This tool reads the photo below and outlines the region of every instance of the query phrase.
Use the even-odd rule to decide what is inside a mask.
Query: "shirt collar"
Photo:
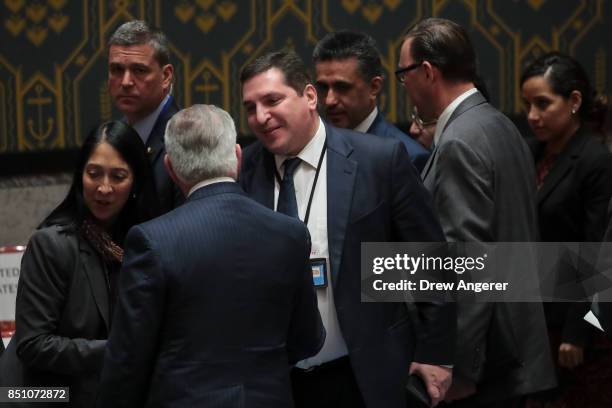
[[[442,133],[448,121],[455,110],[459,105],[463,101],[473,94],[477,92],[477,88],[472,88],[467,91],[463,93],[456,98],[447,106],[439,117],[436,126],[434,137],[434,144],[438,145]]]
[[[376,105],[374,108],[369,114],[359,125],[354,128],[354,130],[359,132],[366,133],[369,129],[374,121],[378,113],[378,110]]]
[[[319,123],[318,128],[314,136],[310,141],[300,152],[296,157],[298,157],[312,167],[316,169],[317,167],[326,137],[326,132],[325,127],[321,119],[319,117]],[[279,155],[274,155],[277,170],[282,174],[281,169],[282,165],[285,160],[290,158],[289,156]]]
[[[138,133],[144,144],[146,144],[156,122],[159,115],[163,109],[170,98],[170,94],[168,94],[162,101],[155,111],[150,114],[141,120],[136,122],[131,125],[136,131]]]
[[[187,195],[187,197],[191,196],[195,191],[206,186],[216,183],[225,182],[236,182],[233,178],[225,176],[221,176],[223,177],[217,177],[205,180],[202,181],[196,184],[192,187]]]

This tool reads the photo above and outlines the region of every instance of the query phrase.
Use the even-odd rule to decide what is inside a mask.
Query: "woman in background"
[[[131,127],[118,121],[104,123],[88,136],[81,148],[71,187],[65,199],[43,222],[31,238],[22,259],[16,304],[16,332],[4,356],[2,379],[4,385],[69,387],[70,407],[93,407],[114,305],[116,301],[118,275],[123,256],[122,243],[129,228],[156,215],[156,201],[149,163],[141,139]]]
[[[606,147],[597,140],[587,124],[594,124],[602,130],[607,107],[603,99],[595,99],[586,73],[575,59],[559,53],[550,53],[539,58],[526,69],[521,78],[521,92],[529,124],[539,142],[535,154],[539,227],[541,241],[558,242],[601,242],[605,231],[607,206],[612,194],[612,158]],[[549,407],[566,407],[611,406],[610,394],[612,390],[611,367],[604,373],[591,375],[593,364],[600,364],[601,360],[592,347],[594,340],[602,340],[582,317],[589,311],[589,302],[545,303],[545,311],[554,358],[558,365],[559,389],[547,398]],[[578,269],[559,261],[556,280],[552,285],[559,295],[561,289],[584,278]],[[586,293],[578,293],[578,298],[586,299]],[[596,251],[591,253],[594,263]],[[588,249],[583,255],[588,257]]]

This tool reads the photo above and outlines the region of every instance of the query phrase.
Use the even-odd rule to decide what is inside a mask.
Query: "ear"
[[[426,61],[425,60],[422,64],[422,70],[425,74],[425,75],[427,82],[432,82],[436,80],[439,74],[439,72],[436,67],[433,66],[430,62]]]
[[[172,64],[167,64],[162,67],[163,86],[165,91],[169,90],[173,80],[173,73],[174,69]]]
[[[313,84],[307,84],[305,88],[304,89],[303,94],[307,99],[308,104],[311,109],[311,110],[315,111],[317,108],[317,93],[316,89]]]
[[[164,164],[168,173],[170,177],[183,193],[186,197],[190,189],[178,176],[173,168],[171,160],[167,154],[165,154],[164,159]]]
[[[573,90],[569,96],[568,100],[569,100],[572,111],[578,112],[580,109],[582,102],[582,95],[580,91],[576,90]]]
[[[241,148],[239,144],[236,144],[235,148],[237,161],[236,175],[235,179],[238,180],[240,173],[242,158],[242,153]]]
[[[370,93],[375,99],[381,91],[382,90],[383,78],[382,76],[376,76],[371,79],[370,84]]]

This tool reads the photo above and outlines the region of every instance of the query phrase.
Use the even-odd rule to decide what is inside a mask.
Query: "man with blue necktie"
[[[319,309],[327,335],[322,349],[313,357],[300,361],[291,372],[295,407],[340,408],[406,408],[405,386],[411,372],[423,378],[434,405],[443,398],[450,384],[456,321],[455,304],[434,301],[411,304],[361,302],[360,254],[362,242],[389,242],[406,241],[421,242],[444,241],[442,231],[432,210],[429,197],[402,143],[397,140],[369,137],[357,132],[336,128],[321,120],[317,111],[317,93],[301,60],[293,51],[279,51],[261,56],[244,68],[241,74],[243,102],[249,126],[259,140],[245,150],[240,182],[250,196],[267,207],[297,217],[308,226],[312,242],[310,260]]]

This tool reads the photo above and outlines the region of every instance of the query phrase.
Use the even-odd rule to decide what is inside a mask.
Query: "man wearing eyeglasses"
[[[429,150],[433,150],[433,139],[436,128],[437,118],[430,121],[425,121],[419,116],[417,107],[413,107],[413,112],[411,115],[411,125],[409,129],[410,136],[413,138],[424,147]]]
[[[458,242],[529,242],[537,240],[535,201],[535,173],[529,150],[519,132],[509,119],[490,105],[476,87],[476,57],[467,33],[462,27],[448,20],[431,18],[419,23],[409,31],[401,48],[397,77],[418,110],[421,123],[437,120],[432,154],[422,173],[424,184],[430,192],[447,240]],[[458,305],[458,340],[453,375],[453,384],[446,397],[452,407],[518,407],[524,395],[555,386],[541,303],[469,303],[460,301]]]
[[[326,118],[335,126],[375,135],[385,138],[392,138],[402,142],[409,154],[412,162],[419,172],[422,171],[430,152],[386,120],[378,109],[378,98],[383,86],[383,72],[379,53],[374,39],[365,33],[349,31],[339,31],[327,34],[316,46],[313,53],[313,59],[316,70],[316,87],[320,103]]]

